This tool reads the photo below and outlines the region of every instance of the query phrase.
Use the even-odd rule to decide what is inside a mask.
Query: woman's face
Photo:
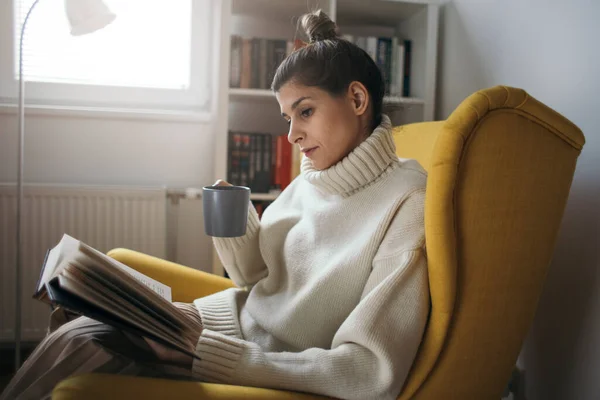
[[[364,102],[368,96],[364,93],[356,93],[356,87],[351,84],[346,94],[338,97],[333,97],[327,92],[316,87],[309,87],[289,82],[282,86],[276,96],[280,106],[282,115],[289,125],[288,139],[291,144],[299,146],[300,150],[312,161],[314,168],[321,170],[327,169],[345,157],[367,137],[369,133],[365,128],[365,112],[366,106]],[[365,88],[357,82],[359,91]]]

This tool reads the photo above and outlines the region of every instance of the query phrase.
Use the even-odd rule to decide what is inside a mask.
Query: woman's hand
[[[192,368],[193,361],[193,357],[189,355],[173,349],[155,341],[146,337],[143,338],[151,348],[157,357],[158,358],[165,363],[182,367],[188,369]]]
[[[154,352],[158,359],[166,363],[186,368],[191,369],[193,361],[193,357],[189,355],[173,349],[146,337],[144,339]],[[194,333],[198,340],[202,332],[202,322],[199,313],[193,303],[186,303],[176,302],[172,303],[191,320],[190,326],[196,326],[198,327]]]

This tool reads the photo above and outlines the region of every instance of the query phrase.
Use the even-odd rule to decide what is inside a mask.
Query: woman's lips
[[[318,147],[311,147],[313,148],[308,148],[300,150],[308,157],[310,157],[314,152],[317,148]]]

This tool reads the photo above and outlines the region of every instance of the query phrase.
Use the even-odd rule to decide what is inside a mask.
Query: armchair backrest
[[[519,89],[499,86],[477,92],[465,99],[446,121],[414,124],[396,128],[395,135],[398,156],[416,159],[429,171],[425,210],[426,236],[432,308],[423,341],[399,399],[498,399],[508,381],[526,334],[533,319],[553,250],[579,154],[584,144],[583,133],[568,120]]]

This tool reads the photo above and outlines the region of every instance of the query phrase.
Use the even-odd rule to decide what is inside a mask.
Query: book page
[[[203,328],[195,319],[191,319],[169,301],[159,295],[152,289],[136,279],[127,272],[118,266],[118,262],[94,250],[88,246],[83,244],[80,248],[81,254],[88,257],[87,261],[83,259],[81,262],[85,263],[98,274],[102,275],[103,279],[110,281],[112,286],[121,288],[126,295],[131,298],[130,301],[136,298],[143,303],[155,313],[160,314],[168,320],[182,330],[181,335],[198,340],[194,333]],[[102,267],[97,269],[94,265]]]
[[[167,301],[172,302],[171,288],[170,287],[159,282],[112,258],[80,241],[79,248],[83,247],[87,250],[94,253],[104,261],[128,274]]]
[[[63,260],[75,255],[78,251],[80,242],[67,234],[64,234],[60,242],[53,248],[49,252],[45,263],[44,264],[40,279],[36,288],[36,293],[39,293],[43,288],[45,283],[60,272],[60,265]]]
[[[119,293],[118,289],[97,276],[93,276],[93,270],[89,269],[82,265],[75,262],[69,265],[63,270],[59,276],[74,281],[73,284],[81,287],[79,292],[72,292],[96,306],[105,308],[129,321],[135,320],[139,323],[143,323],[165,336],[175,341],[180,340],[179,331],[172,324],[153,313],[151,309],[144,308],[142,304],[137,304],[123,297],[123,293]]]
[[[70,293],[74,294],[88,303],[88,306],[96,307],[104,312],[109,319],[102,321],[109,324],[115,323],[112,319],[116,317],[123,323],[127,325],[131,325],[142,331],[142,336],[148,336],[152,338],[157,338],[162,342],[170,345],[184,352],[193,356],[193,344],[186,342],[183,337],[173,334],[166,334],[161,330],[157,330],[156,326],[136,317],[125,309],[119,307],[112,303],[111,299],[102,293],[94,292],[92,288],[81,283],[77,278],[74,279],[70,276],[68,268],[64,273],[58,276],[59,286]],[[76,304],[71,304],[66,307],[77,312],[80,307]],[[100,320],[94,314],[89,317]],[[84,311],[84,315],[89,314]]]
[[[172,302],[171,288],[145,275],[126,265],[119,263],[121,268],[128,273],[133,277],[139,282],[143,284],[149,288],[167,301]]]

